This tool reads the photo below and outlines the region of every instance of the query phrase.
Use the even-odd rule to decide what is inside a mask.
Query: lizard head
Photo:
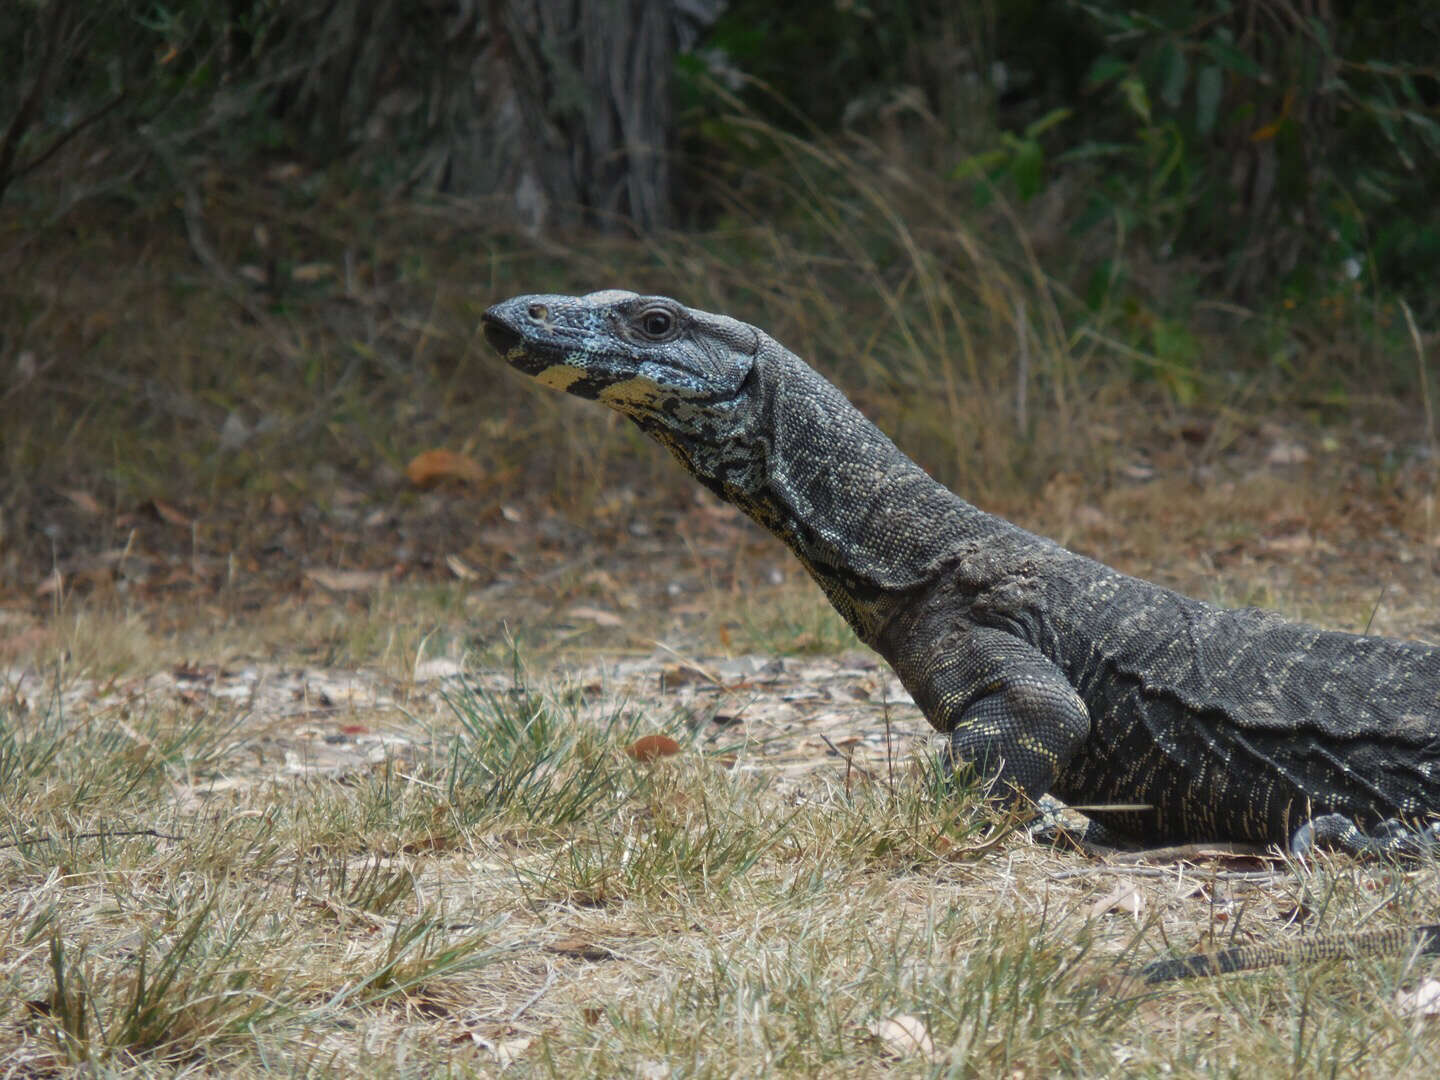
[[[481,319],[485,339],[514,367],[546,385],[606,404],[644,424],[656,422],[673,431],[693,430],[708,415],[725,412],[742,396],[763,336],[756,329],[729,317],[693,310],[669,298],[612,290],[575,297],[559,295],[520,295],[491,307]]]

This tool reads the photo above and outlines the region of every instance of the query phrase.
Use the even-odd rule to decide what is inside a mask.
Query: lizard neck
[[[638,420],[643,428],[664,445],[708,488],[746,513],[790,548],[863,641],[872,643],[907,590],[932,581],[939,564],[995,521],[933,480],[852,405],[839,390],[787,350],[766,337],[758,350],[750,392],[740,398],[723,426],[708,425],[703,437]]]

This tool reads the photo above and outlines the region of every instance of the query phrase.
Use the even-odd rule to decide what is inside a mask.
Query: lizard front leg
[[[892,662],[903,683],[936,730],[949,733],[951,754],[957,763],[970,763],[981,778],[995,782],[991,792],[1005,799],[1020,795],[1034,802],[1047,792],[1089,736],[1091,725],[1087,708],[1058,667],[1034,647],[1003,630],[963,625],[930,642],[915,638],[899,647]]]

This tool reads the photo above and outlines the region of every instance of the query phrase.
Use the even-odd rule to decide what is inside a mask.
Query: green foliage
[[[1440,219],[1434,214],[1432,177],[1440,163],[1440,84],[1432,59],[1440,50],[1440,18],[1425,5],[1405,5],[1405,14],[1365,5],[1325,17],[1300,15],[1278,2],[1164,3],[1140,10],[1107,1],[1078,5],[1104,33],[1104,49],[1093,58],[1083,92],[1093,106],[1080,115],[1079,139],[1059,159],[1092,175],[1090,206],[1075,224],[1078,231],[1110,218],[1163,253],[1209,259],[1222,269],[1215,279],[1240,294],[1263,294],[1279,280],[1297,279],[1322,292],[1342,275],[1372,274],[1391,287],[1414,289],[1440,269]]]
[[[0,5],[0,63],[12,76],[0,81],[0,195],[88,133],[92,143],[65,163],[66,182],[77,194],[127,188],[160,160],[163,174],[177,171],[171,155],[198,151],[249,165],[259,156],[280,151],[332,164],[384,129],[389,149],[365,171],[371,177],[411,165],[444,122],[474,60],[474,38],[455,31],[439,8],[396,0],[321,2],[314,0],[109,0],[86,5],[57,0]],[[54,195],[41,186],[29,196],[42,200]]]
[[[101,976],[89,948],[64,936],[51,911],[41,912],[35,923],[49,928],[49,967],[54,986],[43,1006],[54,1039],[70,1063],[105,1064],[151,1056],[164,1060],[182,1058],[201,1038],[240,1033],[274,1019],[286,1010],[275,994],[253,987],[255,972],[239,954],[239,949],[255,931],[262,918],[256,910],[224,914],[216,911],[219,893],[211,893],[207,899],[180,898],[187,910],[157,932],[145,927],[123,977]]]
[[[1021,135],[1001,131],[999,147],[971,156],[951,170],[950,178],[956,180],[984,178],[978,189],[982,202],[988,202],[992,194],[992,184],[1002,177],[1009,177],[1022,201],[1028,201],[1043,189],[1046,180],[1047,160],[1041,137],[1045,132],[1059,125],[1073,114],[1071,109],[1058,107],[1026,127]]]
[[[271,38],[282,22],[283,5],[254,0],[250,4],[202,0],[169,6],[142,0],[117,0],[85,5],[36,0],[0,8],[0,64],[14,76],[0,83],[0,193],[59,154],[83,132],[99,137],[108,149],[67,163],[71,184],[118,187],[130,181],[158,143],[182,144],[223,130],[226,144],[244,156],[275,142],[278,134],[265,107],[277,80],[258,76],[257,64],[269,54]]]
[[[704,48],[722,55],[728,63],[765,88],[748,102],[771,123],[830,130],[842,125],[847,107],[865,93],[909,81],[917,75],[912,63],[916,44],[932,29],[938,13],[932,4],[912,0],[876,5],[860,0],[806,0],[781,6],[756,0],[734,0],[707,34]]]

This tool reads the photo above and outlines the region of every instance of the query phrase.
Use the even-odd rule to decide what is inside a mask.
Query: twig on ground
[[[136,830],[104,830],[55,836],[47,835],[24,838],[18,840],[0,843],[0,849],[23,847],[33,844],[108,838],[121,838],[147,836],[174,841],[184,840],[184,836],[163,833],[153,829],[140,829]]]

